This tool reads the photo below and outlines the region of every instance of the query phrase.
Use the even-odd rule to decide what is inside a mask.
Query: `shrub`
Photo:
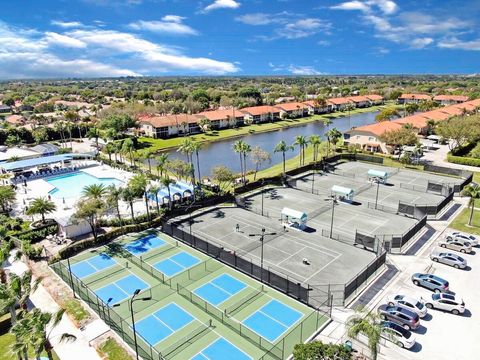
[[[480,167],[480,159],[468,157],[465,157],[455,156],[449,153],[447,156],[447,161],[453,163],[464,165]]]
[[[23,241],[27,241],[31,243],[34,243],[40,241],[46,237],[46,236],[56,234],[58,230],[58,225],[56,224],[51,224],[53,225],[49,225],[42,228],[29,230],[25,232],[15,234],[15,235],[19,240]]]

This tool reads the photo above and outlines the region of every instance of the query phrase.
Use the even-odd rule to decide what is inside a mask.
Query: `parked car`
[[[469,242],[472,246],[477,246],[478,244],[478,239],[474,236],[459,232],[453,232],[445,237],[448,240],[453,240],[453,239],[461,241],[465,241]]]
[[[430,257],[432,261],[441,263],[452,266],[458,269],[464,269],[467,265],[467,261],[463,258],[458,255],[452,253],[444,252],[435,252],[430,255]]]
[[[472,252],[472,248],[471,243],[467,241],[463,241],[455,239],[450,240],[444,239],[446,240],[440,240],[437,244],[441,247],[446,248],[464,253],[470,253]]]
[[[460,314],[465,312],[465,305],[464,301],[457,296],[453,294],[447,294],[441,293],[443,294],[432,294],[431,299],[425,301],[425,305],[430,309],[438,309],[448,311],[456,315]]]
[[[435,275],[427,274],[416,273],[412,275],[412,281],[416,286],[420,286],[428,289],[433,291],[437,293],[445,293],[449,291],[449,282]]]
[[[399,347],[409,349],[415,345],[416,341],[414,336],[411,331],[405,329],[401,326],[393,322],[389,321],[385,321],[381,324],[382,326],[381,337],[389,341],[391,341],[398,345]]]
[[[407,330],[416,329],[420,324],[420,320],[419,316],[415,313],[403,307],[397,306],[391,306],[387,304],[379,306],[377,310],[380,315],[384,320],[388,320],[396,323],[400,325]]]
[[[392,306],[395,305],[403,307],[419,315],[420,319],[421,318],[425,317],[427,313],[427,309],[423,302],[414,298],[403,295],[394,295],[387,297],[388,304]]]

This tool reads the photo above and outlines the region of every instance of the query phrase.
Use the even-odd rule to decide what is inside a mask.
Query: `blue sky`
[[[480,73],[480,1],[424,0],[420,1],[398,0],[172,0],[17,0],[2,2],[0,21],[0,78],[98,77],[164,75],[304,75],[325,74]]]

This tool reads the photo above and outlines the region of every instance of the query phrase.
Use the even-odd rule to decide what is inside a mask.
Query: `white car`
[[[464,253],[470,253],[472,252],[472,248],[471,243],[467,241],[463,241],[455,239],[450,240],[444,239],[446,240],[440,240],[437,244],[441,247],[446,248]]]
[[[382,324],[382,330],[380,334],[381,337],[389,341],[396,343],[399,347],[409,349],[415,345],[416,341],[414,336],[411,331],[405,329],[401,326],[397,324],[390,321],[383,321]]]
[[[414,312],[421,318],[425,317],[427,313],[427,309],[423,301],[410,297],[403,295],[394,295],[387,297],[387,303],[392,306],[395,305],[400,306],[406,308],[411,311]]]
[[[478,244],[478,239],[474,236],[459,232],[453,232],[445,237],[448,240],[453,240],[453,239],[462,241],[463,242],[468,242],[473,246],[477,246]]]
[[[459,269],[465,269],[467,266],[467,261],[463,258],[455,254],[447,252],[433,252],[430,256],[431,261],[442,263],[453,267]]]
[[[451,294],[441,293],[432,294],[431,299],[425,301],[425,305],[430,309],[438,309],[450,312],[456,315],[460,314],[465,312],[465,305],[464,301],[455,295]]]

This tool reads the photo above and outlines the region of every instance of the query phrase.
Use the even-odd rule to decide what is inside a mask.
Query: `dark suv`
[[[400,325],[406,330],[417,329],[420,324],[419,316],[415,313],[405,308],[398,306],[391,306],[386,304],[384,305],[379,305],[378,312],[383,319],[391,321]]]

